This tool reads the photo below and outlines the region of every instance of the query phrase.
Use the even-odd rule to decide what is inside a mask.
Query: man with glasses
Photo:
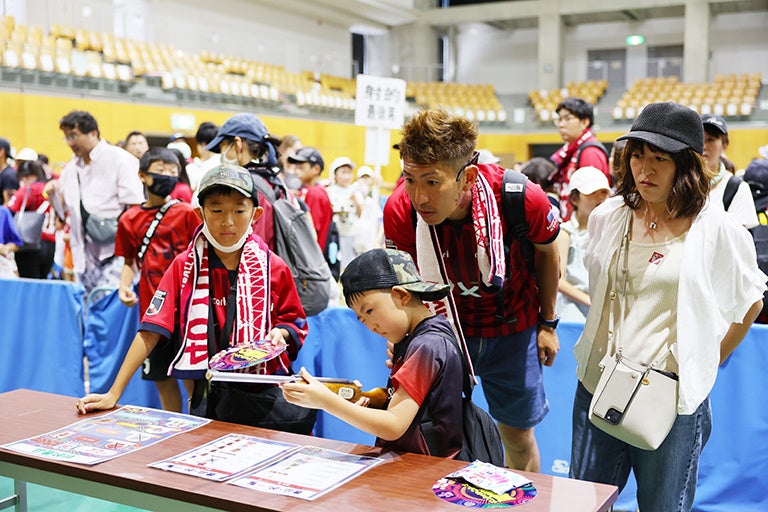
[[[564,220],[568,220],[572,212],[572,207],[569,200],[570,190],[569,183],[571,175],[579,168],[589,166],[595,167],[604,173],[610,179],[610,170],[607,150],[595,137],[592,130],[594,115],[592,105],[580,98],[570,97],[560,102],[556,109],[558,116],[554,122],[564,143],[563,147],[550,157],[557,167],[557,171],[552,180],[557,186],[561,200],[561,214]]]
[[[555,242],[560,224],[540,186],[528,182],[524,196],[525,219],[528,225],[527,239],[533,244],[535,255],[533,268],[529,268],[519,242],[513,239],[505,255],[504,232],[513,227],[505,225],[501,201],[504,169],[496,164],[478,164],[477,142],[479,129],[471,120],[442,111],[424,111],[416,115],[402,128],[402,141],[397,145],[403,164],[403,178],[387,201],[384,211],[384,228],[388,246],[410,253],[425,280],[448,282],[452,285],[451,296],[436,309],[446,314],[464,336],[471,361],[482,382],[490,413],[498,422],[505,449],[506,464],[511,468],[540,472],[540,458],[533,427],[543,420],[549,409],[543,386],[542,365],[551,366],[560,347],[555,330],[558,322],[555,306],[559,277],[559,257]]]
[[[76,275],[85,288],[86,294],[98,287],[119,288],[123,258],[114,256],[117,217],[129,207],[144,201],[143,185],[138,176],[139,160],[126,151],[101,139],[97,121],[90,113],[83,111],[72,111],[60,120],[60,128],[64,135],[64,140],[73,152],[73,157],[63,169],[59,180],[51,180],[45,187],[45,195],[60,194],[70,220],[70,243]]]

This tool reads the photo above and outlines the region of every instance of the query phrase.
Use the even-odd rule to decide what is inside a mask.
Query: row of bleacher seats
[[[634,119],[646,104],[662,101],[673,101],[689,106],[701,114],[712,113],[725,116],[751,116],[755,108],[762,81],[761,72],[738,74],[717,74],[712,83],[680,83],[677,77],[669,77],[647,78],[636,81],[624,94],[613,109],[612,115],[614,120]]]
[[[579,97],[592,104],[596,104],[605,93],[607,89],[607,80],[589,80],[591,81],[568,82],[565,87],[559,89],[547,90],[543,89],[530,92],[528,96],[530,102],[534,109],[539,120],[543,122],[549,122],[557,118],[556,109],[557,105],[565,98],[570,97]]]
[[[492,85],[488,84],[473,84],[430,82],[408,82],[406,86],[406,98],[414,106],[420,108],[441,108],[459,115],[463,115],[481,123],[505,123],[508,118],[507,113],[500,101]]]
[[[75,29],[59,24],[52,24],[47,35],[40,27],[29,27],[17,24],[11,16],[4,16],[0,25],[0,64],[6,68],[49,74],[69,75],[96,80],[115,80],[127,83],[138,81],[156,82],[164,90],[181,96],[200,97],[220,95],[233,99],[277,106],[283,103],[291,103],[313,111],[348,114],[355,111],[356,79],[309,72],[291,73],[282,66],[208,52],[189,54],[171,45],[151,43],[116,37],[109,33]],[[491,85],[435,84],[408,84],[418,90],[413,101],[421,108],[447,108],[482,122],[506,122],[507,116]]]

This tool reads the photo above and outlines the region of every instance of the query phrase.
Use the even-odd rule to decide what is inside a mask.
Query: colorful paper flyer
[[[286,495],[308,500],[313,500],[334,489],[384,461],[380,459],[338,452],[317,447],[307,446],[257,470],[240,478],[229,480],[231,484],[269,493]]]
[[[175,456],[149,464],[150,467],[176,472],[216,481],[224,481],[255,468],[274,459],[299,449],[298,445],[239,434],[228,434],[201,446]]]
[[[108,414],[89,417],[60,429],[51,432],[3,445],[5,449],[43,458],[89,465],[97,464],[146,447],[184,432],[192,430],[210,422],[209,419],[137,406],[124,406]]]

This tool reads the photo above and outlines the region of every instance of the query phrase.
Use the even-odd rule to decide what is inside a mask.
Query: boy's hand
[[[105,410],[114,408],[117,402],[117,398],[107,393],[105,394],[89,394],[80,399],[76,403],[76,407],[79,413],[82,414],[99,410]]]
[[[138,301],[138,297],[137,296],[131,287],[123,287],[121,286],[118,291],[119,297],[122,303],[129,307],[132,307],[136,305]]]
[[[287,346],[287,342],[290,336],[290,335],[286,329],[274,328],[266,335],[266,339],[270,340],[273,347],[278,348]]]
[[[391,369],[393,364],[392,362],[394,347],[394,343],[390,342],[392,341],[387,341],[386,344],[386,352],[387,358],[385,362],[386,367]]]
[[[336,395],[324,385],[318,381],[303,367],[302,367],[299,373],[304,382],[290,382],[280,384],[285,399],[290,403],[308,408],[319,409],[323,409],[325,404],[329,398],[333,399]]]

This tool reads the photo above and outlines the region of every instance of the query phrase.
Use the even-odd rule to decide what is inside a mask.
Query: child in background
[[[588,220],[593,210],[610,196],[610,185],[604,173],[595,167],[582,167],[574,172],[570,179],[571,192],[569,198],[574,211],[570,219],[561,225],[561,232],[558,238],[561,271],[559,280],[556,310],[562,321],[577,322],[584,322],[591,303],[588,293],[589,275],[583,261],[584,252],[588,242]]]
[[[124,257],[124,263],[120,277],[119,298],[127,307],[134,307],[138,302],[141,312],[145,312],[165,272],[178,254],[182,253],[188,246],[201,220],[188,203],[172,199],[170,195],[178,182],[180,168],[177,157],[172,150],[153,146],[140,157],[139,176],[145,187],[147,198],[143,204],[134,206],[120,216],[115,245],[115,255]],[[157,346],[143,363],[142,379],[155,382],[163,409],[176,412],[182,412],[181,394],[177,380],[168,377],[167,370],[174,356],[172,344],[165,343]],[[138,269],[140,273],[138,298],[134,290],[134,280]],[[192,390],[192,382],[187,384],[188,395]]]
[[[355,257],[354,249],[355,231],[361,215],[363,198],[357,191],[356,187],[352,186],[355,164],[347,157],[340,157],[331,162],[330,171],[334,180],[327,190],[333,210],[333,219],[339,231],[339,258],[341,262],[341,271]]]
[[[385,410],[368,409],[366,397],[355,405],[332,392],[302,368],[300,374],[307,383],[286,383],[281,385],[286,400],[297,405],[323,410],[377,437],[376,445],[389,449],[445,457],[455,457],[462,449],[462,392],[463,370],[461,356],[454,335],[445,317],[433,314],[421,301],[441,300],[449,292],[450,286],[422,281],[410,256],[404,252],[388,249],[373,249],[352,260],[340,277],[346,302],[356,313],[358,318],[366,327],[394,344],[388,395],[391,397]],[[432,420],[434,436],[430,445],[421,428],[422,413]]]
[[[360,166],[357,172],[357,179],[353,185],[363,199],[360,217],[355,230],[354,251],[357,255],[374,248],[383,247],[384,243],[383,225],[382,221],[383,215],[378,180],[374,175],[374,170],[367,166]]]
[[[251,175],[242,167],[223,164],[208,171],[203,177],[198,188],[199,207],[197,212],[203,220],[187,250],[177,256],[161,280],[113,385],[106,394],[89,394],[76,403],[80,413],[113,408],[136,370],[158,344],[178,340],[174,345],[175,355],[167,371],[171,377],[197,380],[190,409],[193,413],[213,419],[305,434],[309,434],[314,426],[315,413],[286,403],[276,386],[213,382],[206,392],[205,378],[212,355],[226,348],[263,339],[269,339],[275,347],[287,347],[280,355],[264,363],[248,368],[251,373],[291,375],[290,362],[295,359],[307,335],[306,320],[289,268],[252,230],[252,224],[264,212],[258,205]]]

